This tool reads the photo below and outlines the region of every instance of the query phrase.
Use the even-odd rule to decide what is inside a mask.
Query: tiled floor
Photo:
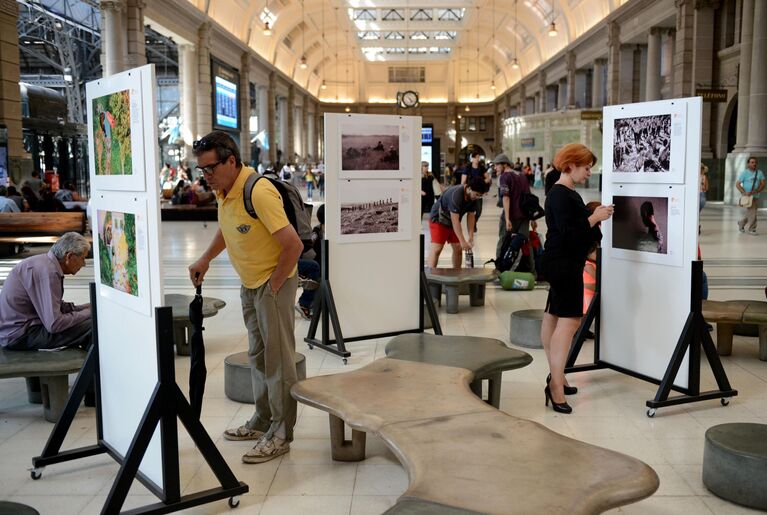
[[[570,376],[581,391],[569,400],[575,409],[572,415],[560,415],[544,407],[543,390],[547,367],[543,351],[531,350],[535,360],[529,367],[504,374],[502,409],[513,415],[531,419],[565,435],[632,455],[650,464],[662,479],[659,491],[648,500],[617,510],[628,513],[667,514],[739,513],[750,511],[712,496],[701,483],[703,436],[707,427],[724,422],[745,421],[767,423],[767,363],[758,361],[756,339],[736,336],[733,355],[722,360],[732,383],[741,393],[726,408],[713,401],[659,410],[655,419],[646,418],[644,402],[655,395],[653,385],[608,370]],[[224,257],[211,270],[204,293],[226,300],[228,306],[216,317],[206,320],[206,361],[209,372],[202,421],[239,479],[251,486],[235,513],[259,514],[376,514],[385,511],[407,487],[407,476],[394,456],[377,437],[368,437],[368,459],[361,463],[335,463],[330,459],[327,414],[300,405],[296,437],[289,454],[263,465],[243,465],[239,459],[250,443],[224,441],[220,436],[224,428],[244,422],[254,408],[227,400],[223,392],[223,360],[228,354],[246,349],[246,337],[239,309],[238,280]],[[53,425],[43,421],[40,407],[27,404],[24,381],[20,379],[0,380],[0,499],[22,502],[37,508],[42,514],[98,514],[119,467],[105,455],[48,467],[39,482],[28,479],[32,457],[39,454]],[[764,299],[763,287],[767,284],[767,236],[740,235],[735,228],[737,209],[711,205],[703,211],[701,245],[714,299]],[[510,311],[543,307],[547,291],[509,292],[490,287],[484,308],[468,308],[468,299],[461,297],[461,313],[447,316],[442,307],[440,317],[446,334],[467,334],[495,337],[508,342]],[[214,223],[206,228],[200,223],[164,223],[165,286],[168,293],[191,293],[186,277],[186,266],[203,250],[215,231]],[[300,319],[296,325],[297,349],[306,355],[308,375],[346,372],[383,356],[384,339],[348,344],[352,354],[347,367],[336,357],[317,350],[309,351],[302,342],[309,323]],[[182,487],[187,493],[215,486],[214,477],[187,438],[181,437]],[[494,199],[488,199],[479,226],[475,263],[489,259],[494,251],[497,215]],[[81,408],[64,447],[88,445],[96,438],[94,409]],[[80,302],[87,300],[87,284],[93,274],[91,265],[73,279],[67,279],[66,298]],[[139,484],[131,490],[126,508],[155,502],[155,498]],[[225,501],[190,510],[196,513],[230,513]],[[179,382],[184,385],[189,359],[176,358]],[[0,261],[0,281],[15,261]],[[470,442],[470,435],[457,435],[456,444]],[[704,388],[713,382],[704,366]],[[581,356],[586,360],[592,349],[587,346]],[[555,485],[557,478],[540,478]],[[441,261],[449,264],[449,251]],[[585,196],[597,198],[592,190]]]

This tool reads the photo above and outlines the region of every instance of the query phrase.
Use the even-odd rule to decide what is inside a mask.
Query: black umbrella
[[[195,297],[189,306],[189,318],[192,325],[192,333],[190,337],[190,353],[191,363],[189,375],[189,391],[190,403],[193,410],[199,418],[201,412],[207,372],[205,362],[205,351],[202,333],[204,329],[203,324],[203,298],[201,292],[201,286],[197,286]]]

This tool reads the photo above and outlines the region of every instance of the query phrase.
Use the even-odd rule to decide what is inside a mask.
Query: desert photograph
[[[369,171],[374,170],[391,171],[400,170],[399,126],[394,125],[375,125],[341,124],[341,162],[343,171]]]

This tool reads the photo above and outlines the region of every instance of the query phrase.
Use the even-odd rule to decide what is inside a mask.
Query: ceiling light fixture
[[[268,20],[264,22],[263,35],[268,37],[272,35],[272,31],[270,27],[269,21]]]
[[[519,64],[517,59],[515,56],[512,61],[511,66],[513,69],[517,69],[519,68]]]
[[[306,69],[308,68],[306,56],[302,56],[301,58],[299,67],[302,69]]]
[[[351,108],[348,106],[345,107],[345,112],[347,112],[347,113],[351,111]]]
[[[549,27],[548,34],[551,37],[555,37],[559,34],[558,33],[555,22],[553,21],[552,21]]]
[[[470,110],[470,109],[469,105],[466,105],[464,110],[465,112],[469,112]]]
[[[492,80],[491,83],[490,89],[494,91],[496,90],[496,86],[494,80]]]
[[[326,90],[327,89],[327,85],[324,79],[323,79],[321,84],[321,88],[322,90]]]

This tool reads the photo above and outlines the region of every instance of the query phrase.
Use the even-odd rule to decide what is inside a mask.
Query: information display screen
[[[239,124],[238,112],[239,96],[238,87],[239,79],[239,75],[237,71],[214,61],[212,67],[214,106],[214,126],[218,128],[231,129],[239,129]]]
[[[433,140],[433,126],[429,125],[424,125],[421,130],[422,134],[422,144],[431,144]]]

